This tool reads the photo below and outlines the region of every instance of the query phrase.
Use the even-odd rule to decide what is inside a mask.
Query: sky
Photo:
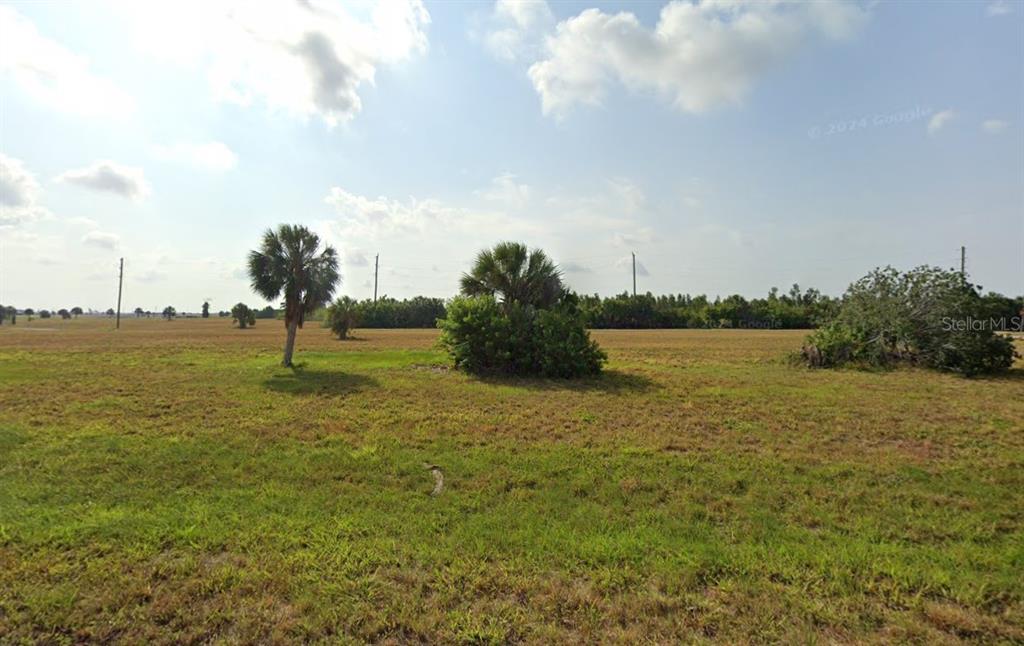
[[[610,295],[632,289],[632,253],[636,254],[638,292],[756,296],[797,284],[835,295],[877,265],[958,267],[963,244],[970,278],[988,290],[1024,294],[1024,2],[808,3],[766,2],[429,2],[221,1],[0,2],[0,302],[18,307],[107,309],[116,303],[119,258],[125,265],[123,309],[197,311],[205,299],[218,311],[240,301],[263,306],[245,276],[245,258],[266,228],[282,223],[304,223],[342,257],[340,295],[372,297],[375,256],[379,256],[379,295],[450,297],[478,250],[506,239],[542,248],[562,267],[567,285],[580,292]]]

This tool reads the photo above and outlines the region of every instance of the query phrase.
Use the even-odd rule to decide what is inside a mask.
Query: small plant
[[[232,323],[238,325],[239,329],[245,329],[250,326],[255,326],[256,322],[255,312],[244,303],[238,302],[232,309],[230,314],[232,317]]]
[[[359,323],[359,303],[347,295],[339,298],[327,308],[326,318],[324,322],[325,326],[330,328],[333,333],[341,340],[348,338],[348,332]]]

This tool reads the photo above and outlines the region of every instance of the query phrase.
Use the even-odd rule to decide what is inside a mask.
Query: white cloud
[[[997,134],[1001,133],[1007,129],[1009,125],[1009,123],[1003,120],[995,119],[987,119],[982,124],[982,129],[989,134]]]
[[[525,0],[497,0],[489,20],[491,28],[484,36],[483,41],[489,51],[497,58],[511,62],[529,55],[538,53],[544,34],[550,31],[555,23],[555,19],[546,2],[542,0],[533,1]]]
[[[588,274],[593,272],[591,268],[575,262],[571,261],[559,264],[559,267],[563,272],[571,274]]]
[[[73,217],[66,219],[66,222],[70,224],[83,227],[89,229],[95,229],[99,227],[99,224],[94,220],[90,218],[77,216],[79,217]]]
[[[345,250],[344,261],[345,265],[353,267],[364,267],[369,265],[368,259],[365,253],[361,250],[349,248]]]
[[[815,36],[835,40],[851,38],[868,19],[867,11],[854,4],[765,2],[759,3],[714,2],[707,0],[696,3],[674,1],[665,6],[654,29],[646,28],[632,12],[610,14],[591,8],[560,23],[546,41],[544,56],[529,67],[529,76],[540,96],[544,113],[562,116],[576,104],[600,105],[613,81],[632,91],[652,91],[669,99],[677,109],[698,113],[723,105],[737,104],[748,94],[755,82],[790,58],[799,47]]]
[[[237,155],[224,143],[217,141],[213,141],[205,143],[179,143],[168,146],[153,146],[153,155],[159,159],[188,164],[202,170],[214,172],[223,172],[233,169],[237,164]]]
[[[150,187],[144,176],[143,169],[125,166],[109,161],[97,161],[89,167],[67,171],[56,178],[58,181],[76,185],[98,191],[113,193],[136,201],[141,200],[148,196],[150,192]]]
[[[617,199],[624,213],[632,216],[644,208],[647,202],[647,197],[643,190],[634,182],[626,178],[614,178],[607,181],[612,193]]]
[[[134,99],[109,80],[92,74],[88,59],[74,53],[38,32],[33,22],[7,5],[0,5],[0,73],[11,76],[19,86],[36,100],[52,108],[84,115],[117,117],[133,112],[135,105]]]
[[[114,250],[118,248],[120,243],[120,238],[116,234],[99,231],[91,231],[82,238],[83,244],[109,250]]]
[[[407,203],[385,197],[371,198],[354,194],[334,186],[325,199],[326,203],[334,207],[339,216],[342,229],[350,238],[368,237],[373,238],[394,234],[412,234],[424,231],[427,227],[446,225],[459,216],[459,211],[443,205],[437,200],[417,200],[411,197]]]
[[[516,175],[506,172],[492,178],[491,185],[487,188],[476,192],[485,199],[500,203],[514,209],[522,208],[528,203],[531,195],[530,185],[516,182]]]
[[[986,13],[990,16],[997,16],[1008,15],[1014,12],[1013,11],[1009,3],[1004,0],[994,0],[996,1],[989,3],[986,9]]]
[[[158,269],[150,269],[133,275],[133,279],[137,282],[146,283],[154,283],[166,280],[169,277],[167,273]]]
[[[349,13],[353,5],[326,5],[314,0],[283,2],[249,2],[242,0],[193,0],[166,5],[126,2],[122,8],[133,15],[139,46],[161,59],[204,67],[214,98],[247,106],[259,101],[275,110],[279,109],[301,117],[318,116],[332,126],[350,119],[361,110],[360,87],[365,83],[372,84],[379,66],[396,64],[426,50],[430,16],[419,0],[381,2],[361,21]]]
[[[648,227],[641,227],[633,231],[615,233],[612,239],[613,244],[622,247],[634,247],[651,243],[654,238],[654,232],[652,228]]]
[[[623,257],[616,261],[615,266],[617,268],[626,268],[632,271],[633,263],[633,255]],[[636,260],[635,263],[637,276],[649,276],[650,274],[643,263],[639,260]]]
[[[951,109],[947,109],[939,112],[932,116],[927,125],[927,131],[930,136],[942,129],[956,117],[956,113]]]
[[[27,170],[21,160],[9,157],[0,153],[0,228],[11,227],[48,216],[48,212],[37,204],[40,191],[39,185],[33,174]]]

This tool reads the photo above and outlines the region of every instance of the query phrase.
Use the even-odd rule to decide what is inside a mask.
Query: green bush
[[[540,309],[515,303],[499,304],[494,297],[486,296],[457,297],[448,304],[446,318],[437,321],[442,333],[440,342],[452,357],[456,366],[471,373],[571,378],[599,373],[607,357],[585,330],[582,317],[573,303],[567,300],[551,309]]]
[[[1003,371],[1012,365],[1015,356],[1012,339],[997,332],[991,304],[958,272],[930,267],[920,267],[904,273],[888,267],[873,272],[850,286],[843,298],[836,317],[808,338],[801,354],[807,364],[816,367],[834,367],[852,363],[880,367],[909,364],[970,375]]]
[[[347,338],[349,330],[359,324],[359,303],[350,297],[344,296],[339,298],[327,308],[324,326],[329,327],[338,338],[343,340]]]
[[[240,329],[245,329],[250,326],[255,326],[256,320],[255,312],[244,303],[239,302],[231,309],[232,323],[236,323]]]

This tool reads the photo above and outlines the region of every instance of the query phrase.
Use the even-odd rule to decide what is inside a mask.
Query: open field
[[[607,331],[594,334],[612,359],[604,377],[577,383],[521,380],[479,380],[445,369],[434,331],[358,330],[358,340],[339,342],[314,325],[300,332],[294,371],[277,367],[285,331],[279,322],[260,321],[254,330],[232,330],[227,320],[127,320],[116,334],[109,319],[40,321],[0,327],[0,642],[444,642],[894,642],[1023,641],[1024,625],[1024,366],[1001,378],[969,380],[926,372],[808,371],[785,363],[804,337],[800,332],[710,331]],[[442,466],[446,489],[435,498],[425,462]]]

